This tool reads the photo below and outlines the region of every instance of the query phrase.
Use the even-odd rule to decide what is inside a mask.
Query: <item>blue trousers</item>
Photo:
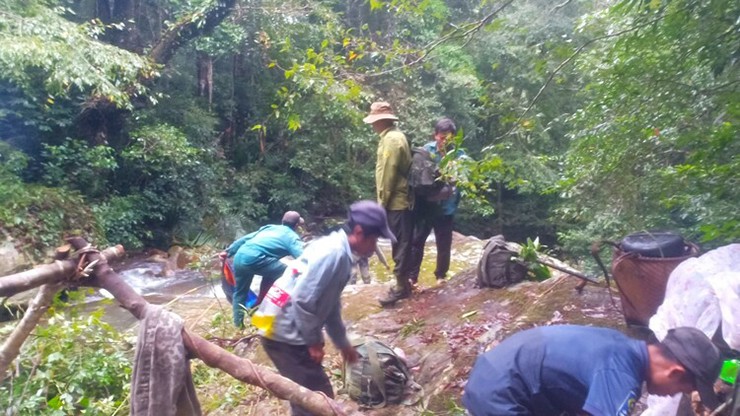
[[[243,305],[246,303],[249,291],[254,275],[258,274],[262,276],[259,295],[258,296],[258,305],[271,286],[282,274],[287,266],[276,258],[272,257],[265,257],[257,259],[243,258],[237,254],[234,259],[234,276],[236,284],[234,288],[232,303],[234,325],[238,327],[243,327],[244,311]]]

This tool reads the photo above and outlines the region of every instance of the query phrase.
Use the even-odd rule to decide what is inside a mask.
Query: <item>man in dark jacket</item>
[[[435,242],[437,250],[436,266],[434,274],[438,282],[444,282],[450,266],[450,262],[454,216],[461,198],[459,190],[451,182],[446,185],[452,190],[444,198],[434,199],[416,198],[413,211],[414,228],[411,241],[410,258],[410,278],[413,283],[417,283],[423,259],[425,243],[431,231],[434,230]],[[427,143],[422,147],[427,150],[439,169],[440,162],[452,151],[451,160],[466,157],[463,149],[450,149],[452,137],[457,133],[457,128],[452,120],[448,118],[442,118],[435,123],[434,141]]]
[[[642,383],[646,383],[648,392],[652,394],[667,395],[698,390],[705,405],[713,409],[718,403],[712,387],[719,373],[722,362],[719,351],[704,333],[695,328],[683,327],[670,330],[662,342],[648,345],[642,341],[631,339],[616,330],[582,326],[563,325],[535,328],[517,333],[477,359],[465,388],[463,403],[473,416],[525,415],[556,416],[566,412],[579,415],[610,416],[628,416],[640,396]]]

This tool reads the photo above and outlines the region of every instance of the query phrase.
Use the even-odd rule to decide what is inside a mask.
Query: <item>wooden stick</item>
[[[556,265],[548,261],[540,259],[536,259],[537,262],[546,266],[565,273],[579,278],[587,282],[599,285],[601,283],[588,276],[575,270]]]

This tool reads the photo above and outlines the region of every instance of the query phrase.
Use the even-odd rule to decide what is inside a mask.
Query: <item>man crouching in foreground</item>
[[[652,394],[667,395],[698,390],[705,407],[714,408],[719,404],[712,388],[722,364],[718,348],[698,329],[687,327],[671,329],[661,343],[650,344],[630,338],[613,329],[566,325],[535,328],[517,333],[477,359],[465,389],[463,403],[472,415],[559,415],[565,412],[576,415],[617,416],[629,415],[640,395],[642,382],[646,382],[648,392]]]
[[[349,206],[348,231],[338,230],[309,244],[297,261],[305,264],[306,270],[298,280],[291,295],[292,299],[276,317],[270,335],[262,337],[262,345],[280,374],[309,389],[325,393],[330,398],[334,398],[331,384],[321,365],[324,355],[323,327],[346,361],[356,362],[359,356],[348,340],[345,327],[342,321],[340,296],[350,277],[355,259],[373,255],[379,236],[395,241],[394,236],[388,226],[385,209],[373,201],[360,201]],[[312,415],[308,411],[291,403],[292,415]]]

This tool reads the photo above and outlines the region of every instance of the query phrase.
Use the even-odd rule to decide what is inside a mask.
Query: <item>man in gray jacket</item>
[[[326,328],[327,333],[346,361],[355,362],[359,357],[347,337],[345,326],[342,321],[340,296],[351,275],[354,261],[362,257],[370,256],[375,250],[379,236],[395,241],[395,237],[389,228],[384,208],[373,201],[360,201],[350,205],[347,231],[338,230],[309,244],[297,261],[303,263],[305,271],[299,278],[291,294],[291,299],[276,316],[269,334],[262,334],[262,345],[280,374],[311,390],[323,392],[329,397],[334,397],[331,384],[321,365],[324,355],[324,340],[322,329]],[[292,415],[310,415],[311,413],[291,403]]]

